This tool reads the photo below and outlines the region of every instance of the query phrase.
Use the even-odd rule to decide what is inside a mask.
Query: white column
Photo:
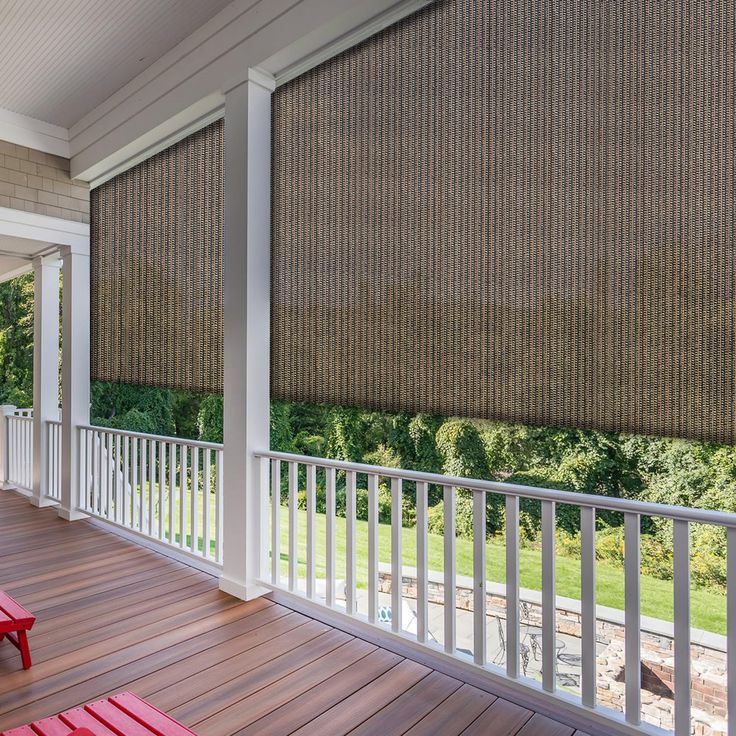
[[[33,412],[33,473],[31,503],[36,506],[56,505],[56,501],[48,498],[48,463],[49,455],[47,421],[58,420],[59,392],[59,273],[61,264],[58,255],[35,258],[33,265],[34,273]]]
[[[62,345],[62,413],[61,502],[58,513],[62,518],[72,521],[87,516],[77,511],[78,493],[81,486],[79,455],[79,426],[89,423],[90,385],[90,269],[88,248],[70,246],[62,249],[63,262],[62,321],[63,336]]]
[[[258,462],[252,453],[269,449],[270,249],[270,184],[271,94],[275,86],[272,79],[260,73],[251,71],[248,81],[226,92],[225,109],[224,337],[224,509],[222,590],[246,600],[263,594],[267,590],[259,585],[261,570],[261,482]]]
[[[17,407],[14,405],[0,405],[0,488],[6,489],[8,462],[8,449],[7,426],[7,417],[13,414]]]

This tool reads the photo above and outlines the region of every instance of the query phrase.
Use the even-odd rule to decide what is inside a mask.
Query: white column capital
[[[43,268],[60,270],[62,266],[62,260],[58,252],[52,254],[34,257],[33,262],[32,260],[34,272]]]
[[[77,256],[89,258],[90,252],[89,242],[85,243],[78,243],[70,245],[62,245],[59,249],[60,254],[63,259],[67,258],[70,256]]]
[[[231,84],[225,84],[223,90],[227,99],[228,95],[240,87],[246,87],[250,85],[257,85],[266,91],[270,94],[276,89],[276,80],[274,76],[268,72],[259,68],[249,68],[246,79],[235,82]]]

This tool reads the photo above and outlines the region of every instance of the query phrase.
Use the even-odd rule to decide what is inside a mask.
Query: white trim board
[[[22,238],[57,245],[73,246],[82,249],[89,249],[90,230],[89,225],[59,218],[22,211],[4,207],[0,207],[0,235]]]
[[[221,107],[225,92],[245,82],[251,69],[256,68],[282,83],[370,36],[390,24],[428,4],[434,0],[271,0],[267,4],[249,0],[236,0],[230,5],[73,126],[70,131],[72,177],[98,184],[145,157],[172,144],[183,131],[192,132]]]
[[[65,158],[70,158],[69,131],[65,128],[47,123],[43,121],[0,108],[0,140],[1,140]]]
[[[167,122],[118,152],[104,163],[89,170],[88,175],[95,176],[89,182],[91,190],[95,188],[118,175],[173,145],[224,116],[224,97],[218,93],[209,97]]]

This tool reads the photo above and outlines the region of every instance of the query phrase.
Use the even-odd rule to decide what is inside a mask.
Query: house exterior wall
[[[89,224],[89,189],[86,183],[73,181],[70,176],[70,163],[67,159],[8,142],[0,140],[0,206]]]

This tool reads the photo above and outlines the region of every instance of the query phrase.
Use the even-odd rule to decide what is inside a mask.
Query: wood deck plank
[[[393,667],[401,660],[400,656],[382,649],[377,649],[354,662],[346,658],[344,650],[350,645],[346,645],[340,649],[283,679],[271,686],[251,695],[241,702],[248,716],[242,718],[237,736],[273,735],[291,733],[366,685]],[[225,712],[199,725],[204,729],[212,727],[214,733],[222,733],[217,718]],[[368,646],[366,642],[357,642]]]
[[[406,736],[433,736],[440,733],[444,736],[458,736],[489,707],[496,700],[496,696],[469,685],[465,684],[449,696],[444,702],[429,713],[406,732]]]
[[[487,736],[491,734],[495,736],[515,736],[534,715],[531,711],[503,699],[499,698],[462,732],[462,736]],[[527,736],[531,736],[530,732]]]
[[[386,736],[400,736],[443,702],[454,692],[461,687],[462,683],[441,673],[433,671],[424,678],[416,685],[405,692],[350,732],[350,736],[368,736],[379,732]]]
[[[194,724],[195,730],[198,723],[241,699],[246,694],[260,690],[343,645],[353,639],[348,634],[328,627],[328,630],[298,646],[293,650],[249,670],[243,674],[229,679],[220,685],[202,692],[195,699],[169,710],[173,716]],[[154,704],[158,702],[158,694],[154,694],[151,699]]]
[[[302,736],[318,734],[322,736],[344,736],[426,677],[432,670],[418,663],[405,659],[390,670],[306,724],[293,733]]]

